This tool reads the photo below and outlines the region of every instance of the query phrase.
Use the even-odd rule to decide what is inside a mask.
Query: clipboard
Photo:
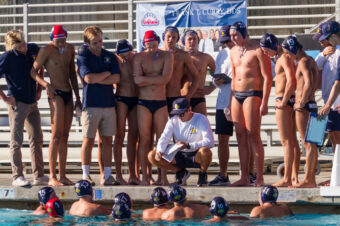
[[[326,127],[328,118],[328,116],[318,119],[318,116],[316,112],[311,112],[309,118],[307,129],[306,128],[305,142],[307,142],[315,144],[320,147],[321,146],[323,145],[325,132]]]
[[[224,80],[224,84],[228,84],[231,83],[231,78],[226,75],[227,74],[221,73],[216,74],[210,75],[214,78],[224,79],[222,80]]]
[[[177,153],[183,145],[184,144],[171,144],[170,146],[169,144],[166,150],[163,154],[162,158],[169,162],[170,164]]]

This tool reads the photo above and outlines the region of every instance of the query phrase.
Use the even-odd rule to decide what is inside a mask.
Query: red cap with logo
[[[144,43],[147,43],[155,41],[159,42],[159,38],[156,33],[152,30],[149,30],[145,32],[144,37]]]
[[[51,40],[56,39],[68,38],[67,37],[67,32],[62,25],[56,25],[52,28],[51,32],[50,37]]]

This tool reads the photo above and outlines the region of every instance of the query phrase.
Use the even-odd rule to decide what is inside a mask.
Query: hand
[[[55,95],[55,89],[53,85],[49,84],[46,86],[46,91],[49,98],[53,99]]]
[[[268,105],[266,103],[262,103],[260,107],[260,115],[263,116],[267,114],[268,112]]]
[[[335,106],[334,110],[337,110],[339,115],[340,113],[340,105],[336,105],[338,106]]]
[[[188,144],[180,141],[175,144],[180,145],[181,145],[183,146],[179,149],[182,150],[187,149]]]
[[[323,55],[326,56],[333,54],[335,51],[335,47],[331,46],[327,46],[323,51]]]
[[[323,117],[329,114],[330,110],[330,107],[326,105],[320,109],[318,113],[319,117]]]
[[[37,91],[36,96],[36,101],[40,100],[41,96],[41,90],[39,91]]]
[[[7,105],[15,106],[16,104],[16,99],[12,96],[7,96],[5,100],[4,98],[5,103],[9,104]]]
[[[277,99],[276,101],[275,108],[279,109],[283,109],[286,105],[283,104],[282,100]]]
[[[214,81],[214,83],[218,86],[219,86],[224,83],[224,79],[219,78],[215,78]]]
[[[299,111],[303,109],[304,105],[299,101],[300,102],[296,102],[294,105],[294,110]]]
[[[157,151],[156,152],[155,159],[156,161],[160,161],[163,155],[161,152]]]
[[[144,81],[144,76],[134,76],[134,80],[137,85],[143,83]]]
[[[81,110],[82,108],[82,104],[80,100],[80,99],[77,98],[74,106],[74,111],[78,106]]]

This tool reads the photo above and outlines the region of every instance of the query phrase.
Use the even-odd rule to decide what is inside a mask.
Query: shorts
[[[330,110],[330,113],[328,115],[328,119],[326,127],[327,132],[340,131],[340,114],[336,111]]]
[[[224,111],[220,109],[218,109],[216,110],[215,119],[215,126],[216,124],[215,134],[227,135],[232,136],[233,134],[233,123],[232,121],[228,121],[225,116]]]
[[[83,133],[83,137],[90,138],[95,138],[95,137],[97,130],[98,130],[101,136],[113,136],[116,132],[116,125],[117,127],[116,118],[116,111],[115,107],[107,108],[101,108],[87,107],[89,108],[85,108],[82,112],[82,118],[81,118]]]
[[[196,163],[195,160],[195,155],[197,154],[198,150],[191,152],[178,151],[176,155],[175,156],[176,166],[181,169],[190,168],[199,168],[201,167],[200,164]]]

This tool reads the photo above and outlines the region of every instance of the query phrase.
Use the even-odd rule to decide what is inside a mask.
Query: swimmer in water
[[[168,201],[169,201],[167,193],[164,188],[160,187],[156,187],[153,191],[150,198],[150,202],[155,206],[153,208],[145,209],[143,212],[142,216],[144,221],[156,221],[161,220],[161,217],[164,212],[168,210],[169,210]]]
[[[46,210],[46,203],[50,200],[56,198],[58,198],[53,188],[51,187],[44,187],[40,189],[38,193],[38,197],[40,204],[33,213],[33,215],[43,215],[47,213]]]

